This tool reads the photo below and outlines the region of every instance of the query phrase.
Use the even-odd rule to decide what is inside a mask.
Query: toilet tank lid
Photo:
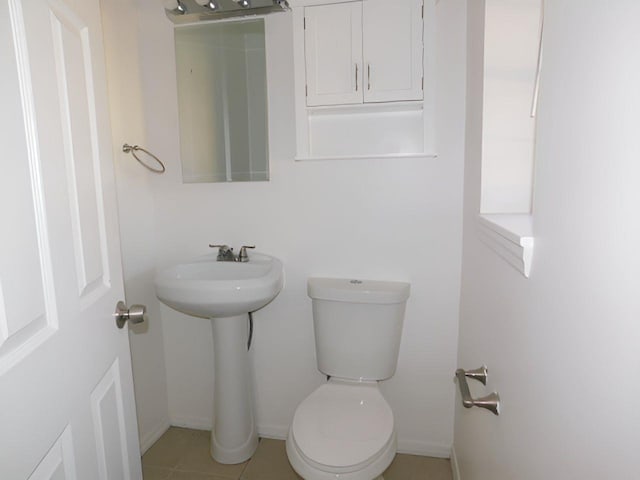
[[[410,293],[410,284],[405,282],[364,280],[356,279],[347,279],[325,278],[312,277],[308,279],[308,295],[313,299],[358,303],[387,304],[392,304],[405,302],[408,298]]]

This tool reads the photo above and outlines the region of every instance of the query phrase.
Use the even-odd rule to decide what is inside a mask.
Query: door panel
[[[422,0],[396,0],[390,8],[388,0],[368,0],[363,3],[363,32],[365,80],[364,102],[406,101],[423,99],[422,81],[423,73],[423,37]]]
[[[307,89],[307,106],[362,103],[362,4],[358,2],[305,7],[305,46]]]
[[[117,301],[123,297],[120,252],[106,92],[106,82],[98,0],[73,1],[45,0],[9,0],[0,4],[0,126],[3,132],[3,173],[0,177],[0,221],[3,226],[0,245],[0,479],[142,479],[141,473],[127,329],[117,330],[112,314]]]
[[[29,480],[78,480],[76,473],[71,429],[69,426],[62,434],[37,467],[34,472],[30,475]]]
[[[74,253],[79,292],[83,300],[89,295],[104,292],[109,287],[108,262],[104,248],[106,244],[102,201],[100,197],[100,167],[99,163],[96,112],[90,106],[95,105],[94,90],[90,56],[91,52],[86,24],[69,9],[52,4],[52,21],[57,83],[60,100],[68,192],[72,219]]]
[[[91,394],[91,399],[93,422],[95,432],[99,466],[100,480],[130,480],[130,469],[128,464],[126,428],[126,422],[122,397],[122,388],[120,376],[120,369],[117,359]]]
[[[3,133],[4,147],[9,154],[2,163],[4,174],[0,176],[0,189],[2,196],[0,211],[2,222],[8,230],[2,237],[2,247],[0,251],[0,374],[7,370],[49,337],[57,327],[57,316],[53,284],[49,243],[46,228],[46,218],[40,156],[35,120],[35,113],[27,55],[24,23],[19,5],[14,4],[11,10],[4,5],[0,21],[0,52],[3,63],[0,88],[5,92],[13,93],[2,97],[3,105],[0,115],[0,128]],[[25,302],[25,292],[29,292],[29,299]]]

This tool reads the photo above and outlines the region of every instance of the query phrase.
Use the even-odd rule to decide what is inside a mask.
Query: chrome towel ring
[[[124,153],[131,153],[133,156],[139,163],[152,172],[161,174],[165,172],[166,169],[165,166],[161,160],[153,154],[145,149],[136,145],[132,146],[125,143],[122,148]],[[145,153],[153,159],[159,164],[160,168],[153,167],[148,165],[144,162],[136,155],[136,151],[141,151]]]

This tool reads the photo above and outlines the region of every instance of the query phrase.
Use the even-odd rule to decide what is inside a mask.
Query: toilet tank
[[[314,326],[317,360],[319,370],[327,375],[348,379],[383,380],[391,377],[395,373],[399,351],[406,301],[410,292],[410,284],[401,282],[321,278],[309,278],[308,283],[308,294],[312,299]]]

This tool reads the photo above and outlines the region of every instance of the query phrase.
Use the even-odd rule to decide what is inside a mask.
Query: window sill
[[[533,252],[534,242],[532,222],[532,216],[528,214],[481,214],[478,218],[480,237],[485,244],[527,278],[529,277]]]

